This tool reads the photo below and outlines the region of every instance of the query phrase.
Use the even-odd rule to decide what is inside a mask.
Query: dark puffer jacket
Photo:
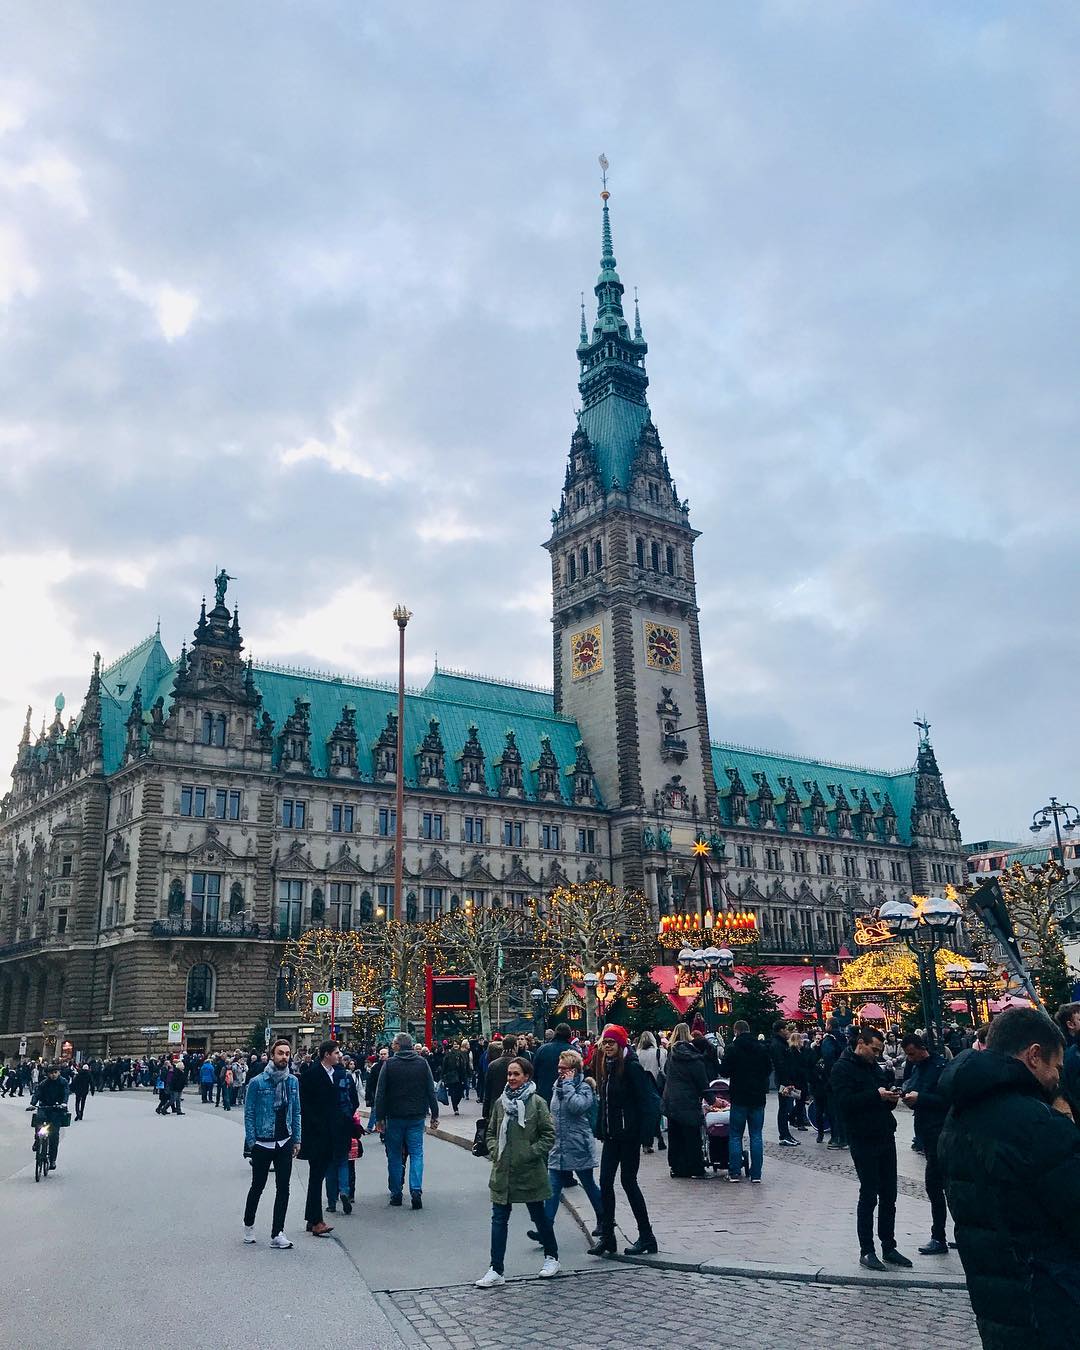
[[[702,1119],[701,1101],[706,1094],[711,1101],[715,1094],[709,1091],[709,1077],[704,1058],[691,1042],[680,1041],[671,1048],[667,1064],[666,1082],[663,1098],[666,1115],[681,1124],[689,1126],[700,1126]]]
[[[937,1090],[951,1106],[938,1144],[947,1197],[972,1304],[986,1346],[1024,1346],[1044,1350],[1080,1347],[1080,1152],[1080,1131],[1071,1120],[1049,1108],[1038,1081],[1021,1061],[989,1050],[960,1056],[943,1071]]]

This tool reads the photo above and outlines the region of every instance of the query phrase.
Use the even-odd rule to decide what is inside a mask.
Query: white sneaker
[[[280,1249],[288,1249],[293,1247],[292,1241],[288,1239],[284,1232],[282,1232],[272,1238],[270,1244],[273,1248]]]
[[[254,1244],[256,1241],[255,1230],[254,1226],[245,1226],[243,1229],[243,1242],[249,1244]]]
[[[475,1286],[481,1288],[490,1288],[505,1284],[505,1277],[490,1267],[485,1275],[481,1278],[475,1281]]]
[[[560,1272],[560,1265],[557,1258],[548,1256],[545,1260],[539,1275],[540,1278],[551,1278],[557,1276]]]

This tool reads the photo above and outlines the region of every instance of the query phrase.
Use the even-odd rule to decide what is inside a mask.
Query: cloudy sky
[[[599,252],[598,152],[611,159],[616,252],[623,281],[640,288],[654,416],[697,529],[699,590],[713,737],[893,769],[913,760],[916,710],[926,713],[965,838],[1016,837],[1049,794],[1080,795],[1075,726],[1080,198],[1080,13],[1075,4],[834,0],[577,5],[288,3],[12,3],[0,15],[0,741],[6,769],[27,707],[80,701],[95,648],[110,660],[160,624],[175,654],[219,565],[229,567],[249,648],[258,656],[385,678],[394,670],[394,602],[412,606],[410,679],[425,681],[436,649],[443,664],[550,684],[549,569],[541,544],[561,483],[576,397],[578,293],[594,284]]]

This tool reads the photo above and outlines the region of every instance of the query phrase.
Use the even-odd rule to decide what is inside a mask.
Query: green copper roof
[[[631,466],[635,456],[641,429],[651,414],[647,404],[633,402],[615,393],[610,393],[597,403],[582,410],[580,420],[593,447],[604,488],[609,491],[616,482],[623,490],[628,486]]]
[[[836,814],[830,784],[843,790],[853,814],[857,811],[863,790],[876,814],[882,809],[886,792],[895,811],[898,838],[904,843],[911,843],[911,811],[914,800],[915,770],[887,772],[838,765],[812,759],[782,755],[768,751],[715,743],[711,746],[713,769],[718,791],[722,818],[730,824],[731,814],[729,798],[731,783],[727,769],[736,769],[748,796],[748,814],[752,825],[758,824],[758,807],[753,799],[760,789],[754,773],[763,775],[779,808],[786,791],[779,779],[791,779],[802,803],[807,803],[815,781],[827,805],[830,833],[836,834]],[[783,813],[777,810],[777,820],[782,823]],[[805,818],[799,828],[805,829],[809,823]]]
[[[444,698],[539,716],[553,717],[553,695],[551,691],[451,670],[436,669],[423,692],[429,697]]]

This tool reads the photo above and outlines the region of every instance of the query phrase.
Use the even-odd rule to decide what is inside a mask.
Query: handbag
[[[436,1089],[436,1096],[439,1103],[443,1105],[450,1105],[450,1099],[444,1082],[440,1079]]]
[[[488,1158],[486,1139],[487,1123],[482,1117],[476,1121],[474,1139],[471,1150],[474,1156],[481,1158]]]

